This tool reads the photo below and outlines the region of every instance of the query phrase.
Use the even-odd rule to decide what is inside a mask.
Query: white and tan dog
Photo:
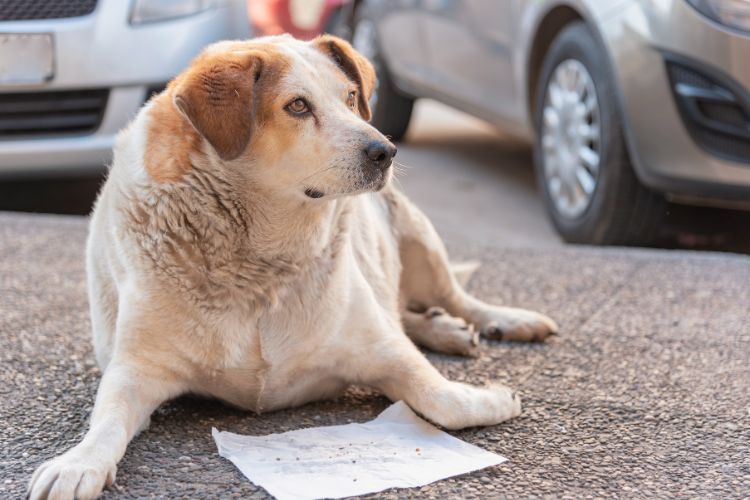
[[[30,498],[93,498],[114,481],[117,464],[132,437],[149,423],[149,416],[162,402],[188,392],[214,397],[257,412],[275,410],[333,396],[354,383],[379,389],[391,400],[402,400],[433,422],[450,429],[495,424],[520,414],[520,401],[513,391],[500,385],[476,387],[446,380],[414,345],[471,356],[478,343],[471,324],[488,337],[522,341],[543,340],[558,329],[552,320],[531,311],[488,305],[465,293],[450,270],[444,246],[426,217],[388,183],[396,148],[366,121],[370,116],[368,101],[376,81],[372,66],[344,41],[327,35],[307,43],[284,36],[241,42],[222,42],[209,47],[160,95],[150,101],[117,140],[114,163],[92,217],[87,252],[87,267],[95,353],[103,374],[87,434],[79,445],[39,467],[29,485]]]

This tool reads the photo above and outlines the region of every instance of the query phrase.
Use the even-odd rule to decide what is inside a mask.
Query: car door
[[[430,74],[435,90],[446,97],[451,103],[492,121],[500,121],[515,114],[516,91],[513,71],[513,41],[516,29],[515,21],[518,4],[517,0],[423,0],[423,29]]]
[[[422,18],[419,6],[420,0],[368,0],[362,4],[372,18],[377,20],[378,40],[390,73],[397,81],[411,84],[424,82],[427,74],[428,62],[424,49],[425,45],[422,36]]]

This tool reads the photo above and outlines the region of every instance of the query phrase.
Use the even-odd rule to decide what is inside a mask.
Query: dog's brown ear
[[[376,82],[376,74],[372,64],[346,41],[338,37],[326,34],[320,36],[313,40],[313,45],[333,59],[333,60],[346,75],[353,82],[359,87],[358,98],[358,109],[362,118],[369,121],[371,117],[371,112],[369,104],[369,100],[374,90]]]
[[[240,156],[247,146],[252,135],[255,119],[254,98],[257,83],[263,69],[264,54],[259,51],[245,51],[218,55],[205,55],[194,62],[190,70],[176,83],[173,100],[176,106],[190,122],[193,126],[211,145],[223,160],[231,160]]]

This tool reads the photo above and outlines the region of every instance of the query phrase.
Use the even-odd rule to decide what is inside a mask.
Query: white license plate
[[[40,84],[52,79],[54,73],[53,52],[53,40],[51,34],[6,34],[0,33],[0,85]]]

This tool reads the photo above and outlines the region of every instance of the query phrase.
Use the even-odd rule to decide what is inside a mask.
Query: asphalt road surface
[[[504,136],[483,122],[430,101],[419,101],[416,107],[409,133],[404,143],[400,144],[396,161],[399,166],[397,179],[407,193],[431,218],[436,227],[444,237],[458,241],[462,240],[488,246],[519,247],[557,247],[563,244],[548,221],[540,198],[537,194],[529,146]]]
[[[749,257],[693,252],[562,247],[545,249],[474,248],[462,240],[449,243],[455,257],[481,259],[483,266],[470,284],[470,290],[486,300],[538,309],[551,315],[561,325],[561,336],[544,345],[483,343],[479,360],[429,354],[431,361],[449,378],[477,384],[496,379],[521,391],[524,405],[523,416],[498,426],[454,432],[457,437],[510,458],[502,465],[416,489],[387,491],[372,498],[680,497],[701,498],[747,498],[750,494],[750,261]],[[0,498],[20,498],[33,468],[77,443],[82,435],[100,376],[91,349],[83,260],[86,220],[80,217],[0,214],[0,487]],[[372,420],[389,402],[361,387],[332,401],[256,416],[207,400],[183,398],[163,406],[153,416],[151,426],[133,441],[120,465],[115,487],[104,498],[191,498],[268,497],[217,454],[210,428],[257,435],[307,427]]]

